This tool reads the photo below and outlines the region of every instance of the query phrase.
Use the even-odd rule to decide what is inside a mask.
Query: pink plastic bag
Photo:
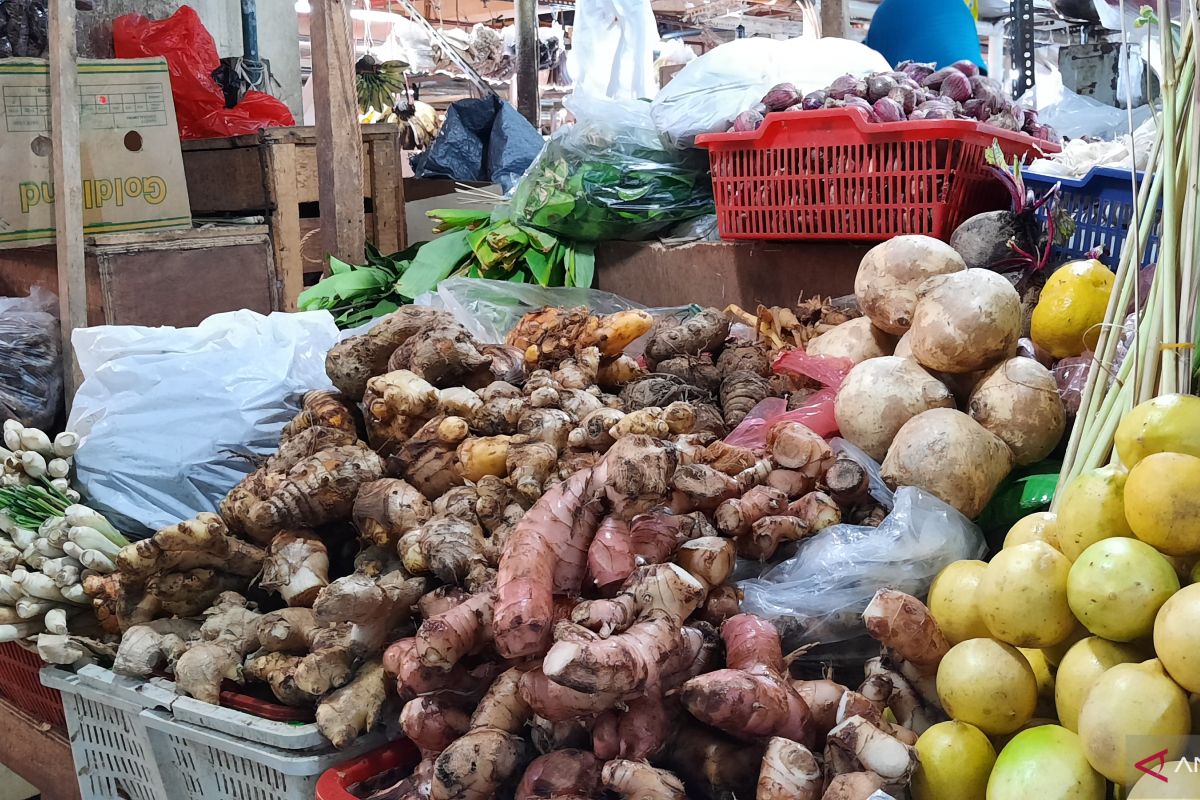
[[[728,444],[753,449],[765,448],[769,433],[776,425],[786,422],[799,422],[824,438],[829,438],[837,434],[838,429],[834,411],[834,402],[842,382],[853,365],[848,359],[822,356],[811,356],[798,349],[781,355],[773,366],[774,371],[799,375],[819,382],[824,387],[812,395],[798,408],[788,411],[786,399],[780,398],[767,398],[760,402],[725,440]]]
[[[234,136],[253,133],[263,128],[295,125],[294,118],[284,102],[262,92],[249,91],[234,108],[226,108],[223,91],[211,75],[220,65],[214,40],[191,7],[185,5],[167,19],[156,21],[137,14],[124,15],[113,21],[114,49],[119,58],[165,57],[170,72],[172,92],[181,140]]]

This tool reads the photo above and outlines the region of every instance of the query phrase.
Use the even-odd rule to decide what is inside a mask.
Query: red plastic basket
[[[420,753],[412,742],[406,739],[400,739],[337,767],[326,770],[319,778],[316,786],[315,795],[316,800],[356,800],[356,796],[349,791],[349,787],[392,770],[402,770],[411,771],[420,762]]]
[[[65,718],[62,698],[59,691],[41,685],[40,670],[45,665],[38,655],[23,648],[14,642],[0,643],[0,697],[36,719],[61,729],[65,729]]]
[[[758,130],[742,133],[708,134],[697,137],[697,144],[709,149],[712,181],[720,235],[726,239],[796,240],[801,239],[884,240],[900,234],[922,234],[947,239],[960,222],[977,213],[1007,207],[1009,194],[985,169],[984,152],[995,139],[1010,161],[1015,155],[1025,159],[1038,152],[1057,152],[1058,147],[1025,135],[966,120],[869,123],[859,113],[846,109],[770,113]]]

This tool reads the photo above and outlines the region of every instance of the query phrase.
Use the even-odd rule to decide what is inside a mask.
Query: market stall
[[[21,227],[39,246],[0,250],[0,341],[0,718],[10,725],[0,756],[48,797],[459,800],[569,798],[823,800],[1100,800],[1185,783],[1193,747],[1199,529],[1190,508],[1200,474],[1193,364],[1199,240],[1194,26],[1142,12],[1162,90],[1144,116],[1128,94],[1123,132],[1106,111],[1088,119],[1106,138],[1055,130],[1081,95],[1013,98],[1012,75],[986,74],[971,11],[954,4],[978,58],[890,63],[859,41],[863,8],[830,1],[819,16],[845,37],[736,38],[692,56],[644,101],[633,84],[655,81],[649,3],[624,13],[607,71],[575,76],[562,126],[542,119],[529,40],[540,10],[514,10],[514,51],[481,19],[451,35],[408,1],[401,9],[430,43],[430,64],[408,71],[355,37],[394,10],[360,13],[320,0],[301,10],[316,112],[313,129],[279,124],[284,104],[258,89],[225,95],[197,12],[113,21],[117,59],[70,68],[71,3],[52,8],[52,62],[20,62],[59,101],[107,70],[140,70],[160,87],[150,108],[94,133],[113,97],[22,131],[18,149],[34,154],[24,209],[56,220]],[[411,86],[428,77],[471,83],[413,165],[456,191],[431,212],[434,238],[409,243],[401,134]],[[186,188],[186,213],[120,218],[148,199],[147,176],[115,182],[129,204],[105,209],[93,153],[135,172],[157,157],[165,184]],[[599,9],[582,6],[558,33],[586,52]],[[731,13],[764,29],[791,22],[753,4]],[[703,13],[679,11],[675,23],[702,24]],[[494,93],[510,77],[515,108]],[[105,224],[166,229],[101,233]]]

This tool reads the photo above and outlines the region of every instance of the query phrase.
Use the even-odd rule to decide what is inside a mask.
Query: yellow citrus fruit
[[[1115,280],[1113,273],[1100,262],[1093,259],[1076,261],[1065,264],[1052,274],[1043,288],[1031,319],[1031,337],[1036,344],[1056,358],[1075,356],[1095,348]]]
[[[1057,531],[1057,515],[1052,512],[1035,512],[1024,517],[1016,522],[1007,533],[1003,543],[1003,548],[1008,548],[1035,540],[1043,541],[1058,550]]]
[[[971,724],[990,736],[1006,734],[1018,729],[1033,717],[1038,698],[1037,680],[1026,658],[1015,647],[990,639],[978,638],[962,642],[950,648],[939,664],[936,679],[936,692],[946,713],[953,719]]]
[[[1108,466],[1082,472],[1064,488],[1058,511],[1056,528],[1058,548],[1072,562],[1089,546],[1102,539],[1118,536],[1132,536],[1124,505],[1127,473],[1118,467]]]
[[[1129,526],[1136,537],[1165,554],[1173,556],[1200,555],[1200,457],[1176,453],[1155,453],[1141,460],[1129,473],[1124,490],[1125,515]]]
[[[1091,688],[1109,668],[1121,663],[1136,663],[1144,659],[1144,654],[1132,645],[1111,642],[1097,637],[1088,637],[1076,643],[1061,660],[1055,676],[1055,701],[1058,717],[1062,725],[1073,731],[1077,731],[1080,709]]]
[[[1088,764],[1079,735],[1057,725],[1043,725],[1020,732],[1004,746],[993,768],[987,787],[986,800],[1029,800],[1040,798],[1059,800],[1102,800],[1105,796],[1106,785],[1102,777]]]
[[[933,725],[921,734],[915,746],[919,759],[919,765],[913,776],[910,789],[913,800],[983,800],[991,771],[996,758],[996,752],[986,735],[976,727],[967,723],[952,720]]]
[[[1159,609],[1153,628],[1155,652],[1170,676],[1185,689],[1191,692],[1200,692],[1200,584],[1193,584],[1178,591]]]
[[[1167,394],[1141,403],[1125,414],[1117,428],[1114,439],[1118,455],[1126,469],[1131,469],[1146,456],[1161,452],[1182,453],[1200,457],[1200,397],[1182,394]]]
[[[1001,550],[986,567],[976,593],[976,602],[983,620],[992,636],[1006,643],[1021,647],[1033,648],[1050,647],[1066,639],[1075,630],[1076,622],[1068,603],[1067,584],[1071,564],[1065,556],[1043,541],[1034,541]]]
[[[1091,766],[1114,783],[1130,786],[1140,775],[1133,764],[1142,756],[1166,749],[1165,760],[1177,758],[1184,750],[1192,726],[1187,694],[1167,675],[1159,661],[1151,660],[1138,664],[1126,663],[1116,665],[1105,671],[1088,692],[1078,717],[1078,731]],[[1139,747],[1135,753],[1129,750],[1128,745]]]
[[[1151,634],[1155,624],[1155,616],[1164,603],[1180,588],[1180,582],[1172,564],[1154,548],[1136,539],[1112,538],[1095,543],[1083,552],[1070,568],[1067,587],[1068,599],[1072,613],[1095,635],[1112,641],[1128,642]]]
[[[1052,668],[1041,649],[1018,648],[1019,652],[1025,657],[1034,673],[1038,692],[1038,702],[1035,711],[1036,718],[1052,718],[1056,715],[1054,698],[1055,686],[1055,680]]]
[[[928,607],[950,644],[973,638],[991,636],[981,617],[976,597],[977,588],[987,566],[985,562],[977,560],[961,560],[950,564],[933,580],[928,597]]]

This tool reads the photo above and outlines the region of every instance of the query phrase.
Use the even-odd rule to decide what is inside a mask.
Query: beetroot
[[[857,78],[852,75],[846,74],[835,79],[830,85],[827,92],[828,96],[839,100],[843,100],[849,96],[863,98],[866,93],[866,87],[865,82]]]
[[[822,108],[827,98],[826,92],[822,90],[817,90],[807,94],[802,98],[801,105],[804,110],[813,110]]]
[[[793,83],[780,83],[770,89],[762,99],[762,103],[770,111],[780,111],[800,101],[801,97]]]
[[[873,111],[879,122],[900,122],[905,120],[905,113],[903,107],[894,100],[889,97],[882,97],[873,104]]]
[[[887,96],[890,91],[896,86],[896,81],[885,75],[880,74],[871,76],[866,79],[866,97],[867,101],[873,103]]]
[[[946,75],[940,86],[940,92],[943,96],[948,97],[957,102],[961,102],[970,99],[972,95],[970,83],[968,78],[960,72],[956,71]]]
[[[980,69],[976,63],[968,59],[964,59],[955,62],[950,66],[969,77],[980,75]]]

